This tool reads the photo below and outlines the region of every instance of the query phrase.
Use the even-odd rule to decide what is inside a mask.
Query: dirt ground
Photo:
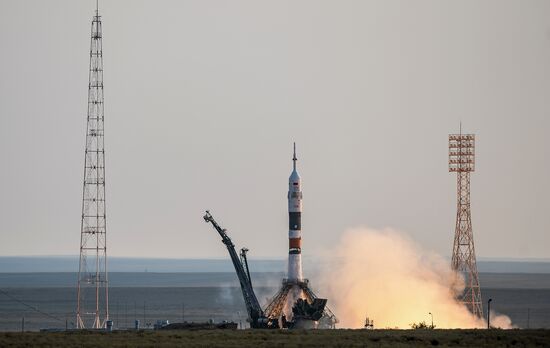
[[[285,330],[212,330],[188,331],[137,331],[95,332],[84,331],[52,332],[0,333],[0,347],[27,347],[31,346],[50,347],[424,347],[429,346],[452,347],[550,347],[550,330],[368,330],[338,330],[293,331]]]

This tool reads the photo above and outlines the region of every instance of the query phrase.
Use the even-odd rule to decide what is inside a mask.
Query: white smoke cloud
[[[429,313],[433,313],[434,323],[437,328],[486,328],[486,322],[472,316],[465,306],[455,300],[453,291],[462,291],[457,287],[455,273],[451,270],[449,262],[437,254],[425,251],[404,235],[389,229],[379,230],[360,228],[347,231],[340,242],[328,255],[328,269],[320,275],[321,279],[318,284],[323,290],[323,295],[329,299],[329,305],[340,321],[338,327],[351,328],[363,327],[366,315],[373,320],[376,328],[410,328],[410,324],[424,321],[429,324],[431,320]],[[511,321],[507,316],[492,313],[491,320],[492,327],[511,328]]]

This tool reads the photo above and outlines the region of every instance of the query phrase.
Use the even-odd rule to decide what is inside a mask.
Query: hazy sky
[[[465,131],[477,134],[477,168],[472,177],[473,227],[478,257],[550,257],[550,160],[547,139],[550,129],[550,1],[203,1],[101,1],[104,35],[108,245],[110,255],[190,258],[228,257],[215,231],[201,219],[204,209],[210,209],[238,246],[248,245],[251,257],[285,258],[287,254],[287,180],[291,171],[292,141],[296,141],[304,194],[303,251],[306,258],[331,248],[347,228],[365,225],[374,228],[390,227],[403,231],[428,248],[449,257],[451,252],[456,210],[456,176],[447,172],[447,135],[457,131],[461,120]],[[60,1],[0,0],[0,249],[0,255],[35,255],[78,254],[86,119],[90,25],[96,1]]]

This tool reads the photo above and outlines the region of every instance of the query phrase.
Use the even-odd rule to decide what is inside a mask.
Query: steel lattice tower
[[[76,318],[77,328],[104,328],[109,317],[108,304],[108,290],[105,201],[105,167],[104,134],[104,106],[102,40],[102,23],[97,7],[92,20],[91,33],[88,98],[87,123],[83,189],[80,254],[80,260],[77,289],[77,305]]]
[[[470,173],[475,171],[475,135],[471,134],[449,134],[449,172],[457,172],[457,211],[455,233],[452,258],[452,269],[458,273],[463,275],[465,283],[465,288],[463,293],[458,295],[459,300],[463,302],[473,314],[475,316],[482,318],[483,314],[482,300],[477,269],[471,218],[470,199]]]

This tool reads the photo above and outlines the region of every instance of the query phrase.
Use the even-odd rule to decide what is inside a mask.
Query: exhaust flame
[[[487,325],[485,320],[473,317],[466,307],[454,299],[453,293],[461,290],[462,284],[456,285],[456,275],[451,269],[449,262],[438,255],[424,251],[410,239],[392,230],[352,229],[344,234],[340,243],[329,255],[330,265],[319,283],[326,291],[332,308],[340,320],[339,326],[349,328],[363,328],[366,315],[373,320],[376,328],[394,328],[409,329],[411,324],[425,321],[428,325],[432,322],[429,313],[433,313],[434,325],[438,328],[483,328]],[[491,313],[491,326],[511,329],[511,321],[507,316]]]
[[[302,298],[303,300],[305,297],[302,290],[302,289],[296,286],[291,289],[288,294],[283,310],[283,312],[288,320],[292,320],[293,318],[293,314],[292,309],[298,299]]]

